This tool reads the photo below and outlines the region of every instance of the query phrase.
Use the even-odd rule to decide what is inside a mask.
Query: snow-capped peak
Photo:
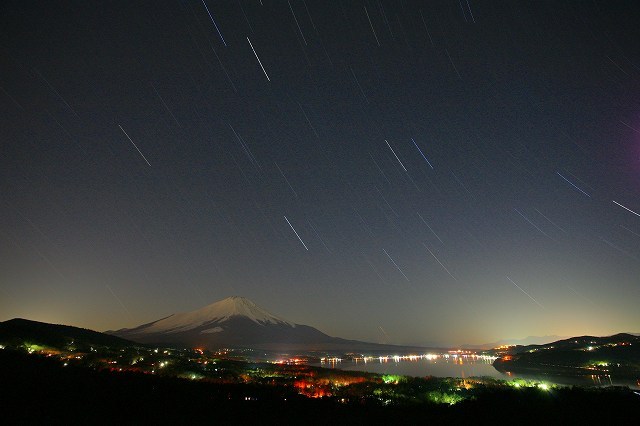
[[[281,324],[295,327],[295,324],[272,314],[260,307],[250,300],[246,298],[238,296],[232,296],[209,305],[194,311],[175,314],[152,323],[136,331],[140,333],[170,333],[181,332],[197,328],[208,323],[219,323],[224,322],[235,316],[239,316],[247,318],[260,325],[264,325],[268,323],[275,324]]]
[[[294,324],[272,314],[257,305],[249,299],[239,296],[233,296],[219,301],[193,312],[194,313],[198,312],[210,317],[212,316],[227,319],[233,316],[243,316],[248,318],[257,323],[285,323],[293,326]]]

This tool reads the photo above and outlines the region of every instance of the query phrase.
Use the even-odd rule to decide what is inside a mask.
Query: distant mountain
[[[25,343],[60,348],[72,345],[78,348],[88,348],[92,346],[106,346],[118,348],[130,346],[135,343],[115,336],[86,329],[71,326],[50,324],[18,318],[3,322],[0,322],[0,344],[7,346],[19,346]]]
[[[401,347],[348,340],[329,336],[313,327],[294,323],[272,314],[244,297],[234,296],[219,301],[194,311],[176,314],[133,328],[106,332],[135,342],[215,349],[226,347],[277,350],[379,350]]]
[[[506,351],[494,363],[494,367],[500,371],[520,373],[535,373],[569,375],[609,375],[619,377],[631,377],[635,379],[640,378],[640,337],[626,333],[621,333],[615,335],[603,337],[587,336],[574,337],[542,345],[516,346]]]
[[[467,344],[460,346],[464,349],[489,349],[496,348],[500,346],[509,345],[540,345],[556,341],[567,338],[569,336],[561,336],[553,335],[551,336],[529,336],[525,338],[521,339],[505,339],[490,343],[478,344]]]

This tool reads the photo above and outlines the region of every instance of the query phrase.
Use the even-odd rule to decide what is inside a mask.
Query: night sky
[[[18,317],[103,330],[131,327],[235,295],[244,296],[279,316],[345,338],[400,344],[464,344],[535,335],[597,335],[640,331],[640,66],[639,2],[583,1],[480,2],[476,0],[415,1],[205,0],[94,2],[30,2],[2,1],[0,20],[0,320]]]

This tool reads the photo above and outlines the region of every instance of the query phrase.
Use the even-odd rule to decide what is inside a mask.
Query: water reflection
[[[505,380],[511,380],[517,378],[528,380],[542,381],[560,385],[604,386],[617,385],[638,388],[637,384],[630,380],[618,380],[608,375],[596,375],[576,377],[557,376],[541,374],[518,374],[510,372],[503,373],[495,369],[492,364],[496,357],[464,353],[447,353],[443,354],[405,355],[365,356],[323,358],[320,362],[312,365],[327,368],[356,371],[365,371],[380,374],[389,374],[419,377],[429,376],[440,377],[458,377],[463,378],[474,377],[490,377]]]
[[[496,358],[490,356],[460,353],[449,353],[445,354],[403,355],[394,355],[340,358],[324,358],[321,363],[316,365],[328,368],[336,368],[346,370],[367,371],[382,374],[395,374],[411,376],[465,377],[478,376],[490,376],[502,379],[503,375],[493,368],[492,363]]]

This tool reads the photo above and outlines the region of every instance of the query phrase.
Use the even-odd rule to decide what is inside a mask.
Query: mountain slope
[[[566,339],[543,345],[518,346],[508,349],[505,354],[494,362],[494,367],[500,371],[506,371],[518,373],[539,373],[569,375],[585,375],[604,374],[616,377],[627,377],[640,378],[640,337],[625,333],[603,337],[583,336]]]
[[[162,319],[131,329],[124,329],[117,332],[126,332],[130,334],[178,333],[198,329],[202,333],[215,333],[218,328],[201,329],[202,326],[211,325],[226,322],[235,317],[243,317],[259,325],[265,325],[269,324],[295,327],[295,324],[271,314],[248,299],[236,295],[219,301],[194,311],[183,313],[174,314]]]
[[[111,335],[90,330],[71,326],[51,324],[18,318],[17,318],[0,323],[0,343],[9,346],[20,346],[25,343],[42,345],[57,348],[61,348],[73,344],[74,347],[107,346],[120,348],[130,346],[134,343],[133,342]]]
[[[235,296],[219,301],[194,311],[174,314],[156,321],[133,328],[106,332],[114,335],[142,343],[159,343],[195,347],[217,348],[224,347],[267,347],[271,345],[326,345],[347,343],[350,341],[329,336],[312,327],[293,323],[270,313],[246,298]]]
[[[502,339],[491,343],[475,344],[467,344],[461,345],[461,349],[491,349],[506,345],[517,345],[521,346],[532,345],[542,345],[568,338],[566,336],[548,335],[546,336],[531,336],[521,339],[512,338],[510,339]]]

